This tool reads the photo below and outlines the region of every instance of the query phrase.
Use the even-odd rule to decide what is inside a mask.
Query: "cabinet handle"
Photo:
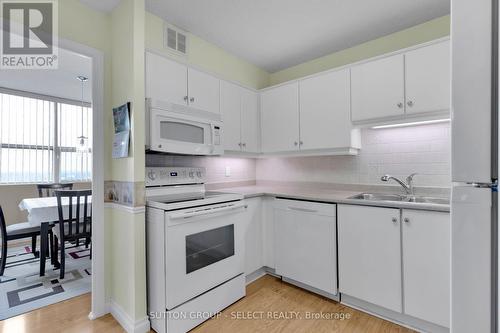
[[[296,140],[294,143],[295,146],[298,146],[298,142]]]
[[[414,103],[412,100],[409,100],[407,103],[408,106],[411,107],[415,104]]]
[[[393,217],[392,220],[393,223],[397,223],[398,221],[399,220],[395,217]]]
[[[183,98],[186,103],[188,100],[188,96],[184,96],[184,98]]]
[[[410,221],[410,219],[408,218],[404,218],[404,222],[407,223],[411,222]]]
[[[241,147],[242,147],[242,143],[238,143],[238,146]]]
[[[246,147],[246,143],[243,143],[242,146],[245,147]]]
[[[397,105],[397,107],[401,109],[402,107],[403,109],[403,103],[399,102]]]
[[[192,96],[190,99],[190,102],[194,102],[195,100],[194,96],[193,98]]]
[[[301,141],[300,140],[299,145],[303,145],[303,141]]]

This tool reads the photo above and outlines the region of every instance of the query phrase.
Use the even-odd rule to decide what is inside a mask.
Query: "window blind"
[[[92,146],[92,108],[87,103],[82,107],[78,102],[45,96],[1,89],[0,94],[0,183],[34,183],[68,181],[91,181],[92,154],[90,149],[84,152],[77,151],[78,136],[83,135],[89,138],[88,148]]]

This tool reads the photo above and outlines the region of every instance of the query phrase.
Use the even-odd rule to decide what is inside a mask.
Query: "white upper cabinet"
[[[225,81],[221,81],[221,112],[223,117],[224,127],[224,149],[227,151],[238,151],[252,153],[260,153],[260,123],[259,100],[259,94],[250,90]]]
[[[332,72],[302,80],[300,82],[300,149],[322,149],[351,147],[351,137],[352,127],[350,117],[350,80],[349,69],[346,69],[338,71]]]
[[[392,56],[358,65],[351,68],[352,92],[352,121],[356,121],[399,116],[404,115],[404,56],[401,54]]]
[[[299,115],[298,92],[298,82],[291,83],[276,87],[262,92],[261,97],[262,127],[262,150],[264,153],[269,152],[286,152],[298,150],[299,138]]]
[[[189,106],[202,110],[216,113],[220,113],[220,80],[210,75],[166,58],[146,51],[146,98],[151,98],[177,104]]]
[[[215,113],[220,113],[220,80],[210,75],[192,68],[188,68],[188,87],[189,105],[198,109]]]
[[[417,113],[423,113],[450,109],[450,90],[451,86],[450,75],[450,41],[443,42],[411,51],[405,54],[406,84],[406,111],[408,114]]]
[[[224,138],[223,142],[224,146],[224,150],[231,151],[239,151],[241,147],[241,88],[238,86],[229,82],[221,81],[221,110],[224,127]]]
[[[409,210],[403,210],[403,263],[404,310],[406,314],[449,328],[450,310],[450,213]]]
[[[260,106],[260,99],[258,93],[247,89],[242,88],[241,119],[241,133],[242,149],[244,152],[255,153],[260,153],[261,147]]]
[[[188,98],[187,71],[187,67],[183,65],[152,53],[146,52],[146,97],[171,102],[176,104],[187,105]]]
[[[385,122],[419,118],[420,120],[439,119],[449,116],[451,83],[450,76],[450,41],[442,41],[402,53],[357,65],[351,68],[352,95],[352,121],[356,124],[380,124]]]

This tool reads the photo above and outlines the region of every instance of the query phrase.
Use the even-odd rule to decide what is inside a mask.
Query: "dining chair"
[[[65,274],[65,242],[69,241],[73,241],[77,242],[81,239],[85,239],[87,244],[91,242],[91,235],[92,213],[91,205],[88,198],[92,195],[92,190],[55,190],[58,206],[59,226],[54,228],[53,231],[55,240],[53,246],[53,251],[50,253],[54,256],[53,262],[57,261],[58,254],[60,254],[60,278],[63,279]],[[67,210],[63,205],[64,200],[68,200]]]
[[[72,190],[73,188],[73,183],[49,183],[47,184],[43,183],[45,184],[37,184],[37,186],[39,197],[50,197],[55,196],[54,193],[55,190]]]
[[[40,235],[40,226],[33,226],[28,222],[12,224],[7,226],[3,211],[0,205],[0,233],[1,247],[0,270],[0,276],[3,276],[6,265],[7,253],[7,246],[9,241],[26,238],[31,238],[36,240],[36,237]],[[32,253],[37,257],[36,251],[36,247],[32,247]]]
[[[54,191],[57,190],[73,190],[73,183],[42,183],[37,185],[38,194],[40,198],[45,197],[51,197],[55,196]],[[49,246],[50,250],[53,248],[52,243],[54,242],[52,229],[57,222],[58,221],[52,221],[49,226],[49,240],[50,244]],[[35,236],[32,242],[33,247],[36,247],[36,238]],[[76,245],[79,246],[79,244]]]

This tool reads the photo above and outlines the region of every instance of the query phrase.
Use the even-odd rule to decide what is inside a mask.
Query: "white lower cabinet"
[[[449,328],[450,306],[450,214],[446,213],[411,210],[403,210],[402,236],[403,262],[404,313]]]
[[[274,226],[275,268],[276,274],[333,295],[337,295],[336,234],[336,205],[292,200],[276,199],[274,203]]]
[[[402,314],[444,327],[449,327],[450,305],[450,214],[443,212],[348,205],[338,205],[339,289],[341,293]]]
[[[400,209],[348,205],[338,205],[339,257],[339,292],[397,312],[402,312],[401,263],[400,236]]]
[[[262,199],[259,197],[253,198],[245,199],[245,203],[248,207],[244,215],[245,245],[245,274],[248,275],[258,270],[264,265],[263,261],[262,216]]]

